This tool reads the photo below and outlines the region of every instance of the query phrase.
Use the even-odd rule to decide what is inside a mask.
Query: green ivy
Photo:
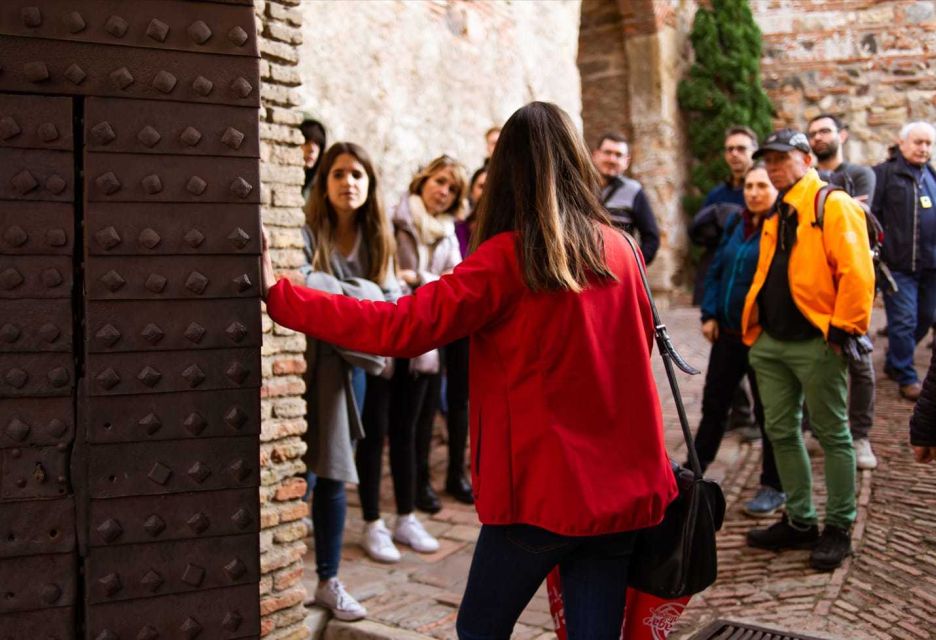
[[[693,191],[684,201],[684,210],[691,215],[696,213],[706,193],[729,175],[729,170],[723,158],[724,131],[732,124],[742,124],[750,127],[762,138],[771,130],[773,107],[762,86],[760,77],[761,33],[755,22],[747,0],[711,0],[710,8],[700,7],[695,16],[691,37],[695,60],[686,77],[680,82],[677,95],[679,104],[685,115],[692,162],[690,172]]]

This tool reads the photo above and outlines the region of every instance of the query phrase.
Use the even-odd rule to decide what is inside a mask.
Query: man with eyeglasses
[[[612,223],[617,227],[636,236],[647,266],[651,263],[660,245],[660,233],[655,217],[643,187],[638,181],[623,175],[629,165],[630,157],[628,144],[624,136],[615,132],[608,132],[601,136],[595,149],[592,158],[601,180],[601,200],[608,212]]]
[[[694,243],[704,248],[698,263],[692,303],[701,305],[706,275],[720,241],[724,225],[732,213],[740,212],[744,207],[743,188],[745,175],[753,163],[752,156],[757,148],[757,136],[748,126],[733,125],[725,131],[724,146],[724,159],[730,170],[729,177],[708,192],[702,207],[696,215],[690,228],[690,236]],[[736,391],[725,432],[736,432],[744,442],[760,440],[761,432],[755,421],[752,398],[746,379],[742,379]]]
[[[869,206],[874,192],[876,180],[873,170],[869,167],[844,161],[844,146],[849,137],[847,126],[835,115],[824,113],[811,119],[808,124],[807,131],[812,151],[817,160],[817,168],[821,177],[831,183],[841,187],[857,200]]]
[[[724,159],[730,170],[730,177],[722,183],[709,191],[703,204],[703,208],[712,204],[723,202],[732,203],[744,207],[743,190],[744,176],[753,163],[752,157],[757,148],[757,136],[749,127],[741,125],[733,125],[726,130],[724,145]]]
[[[811,149],[817,161],[817,167],[820,177],[830,183],[841,187],[863,206],[870,207],[875,188],[876,178],[872,169],[867,166],[846,162],[844,158],[844,146],[848,138],[847,125],[835,115],[823,113],[809,120],[807,131]],[[861,360],[850,360],[848,364],[849,389],[848,404],[849,424],[854,445],[857,469],[875,469],[878,463],[869,440],[869,433],[873,423],[875,390],[875,378],[871,352],[862,355]]]

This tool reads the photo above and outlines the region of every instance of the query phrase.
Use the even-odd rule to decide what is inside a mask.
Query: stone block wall
[[[356,0],[340,2],[302,2],[305,38],[300,51],[302,109],[325,124],[329,142],[345,140],[360,143],[367,149],[382,175],[387,206],[394,206],[418,167],[444,152],[461,160],[469,172],[480,166],[485,155],[483,134],[490,126],[502,124],[516,109],[535,99],[556,102],[578,121],[581,107],[579,74],[575,64],[581,0],[554,0],[542,2],[439,0],[414,2],[402,0]]]
[[[582,113],[585,139],[590,147],[594,146],[599,136],[608,131],[619,131],[630,139],[633,133],[630,120],[630,100],[627,77],[628,73],[624,34],[623,16],[616,3],[606,0],[582,0],[578,55],[577,61],[582,83]]]
[[[901,125],[910,120],[936,120],[936,3],[929,0],[837,0],[831,3],[814,0],[751,0],[751,6],[764,37],[762,68],[765,85],[777,110],[777,125],[804,127],[809,118],[821,112],[831,112],[844,118],[850,124],[851,138],[845,152],[852,161],[874,164],[886,158],[886,149],[895,139]]]
[[[305,336],[275,325],[264,315],[262,358],[264,381],[261,391],[262,411],[261,454],[261,573],[260,596],[262,636],[270,640],[297,640],[308,637],[303,623],[307,612],[303,605],[306,595],[302,582],[305,527],[301,520],[309,511],[302,499],[307,484],[301,477],[305,469],[301,459],[306,447],[302,437],[306,430],[303,373],[305,369]],[[300,146],[302,138],[295,126],[301,122],[298,63],[298,47],[302,40],[301,0],[254,0],[261,55],[261,105],[260,114],[262,202],[262,219],[271,235],[272,257],[278,272],[296,279],[303,259],[300,229],[303,223],[301,188],[303,176]]]
[[[695,0],[583,0],[579,41],[578,63],[582,81],[582,113],[586,138],[591,146],[602,132],[609,129],[618,129],[629,137],[632,159],[629,174],[643,184],[661,231],[661,248],[648,270],[651,286],[657,291],[669,291],[680,284],[688,244],[685,231],[685,221],[680,201],[686,187],[685,139],[682,117],[676,102],[676,87],[689,60],[688,34],[697,5]]]

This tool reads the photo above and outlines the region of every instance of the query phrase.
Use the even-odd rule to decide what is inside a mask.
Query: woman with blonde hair
[[[387,363],[385,358],[345,349],[331,342],[310,338],[307,348],[307,399],[309,417],[307,463],[311,490],[316,562],[319,581],[315,594],[316,603],[329,608],[339,620],[355,620],[364,617],[367,612],[345,589],[337,577],[346,515],[345,483],[359,482],[354,455],[355,445],[369,433],[361,423],[366,399],[380,405],[381,385],[367,383],[367,379],[377,380]],[[301,269],[308,287],[360,299],[395,301],[401,295],[393,265],[394,243],[380,197],[375,169],[364,149],[353,143],[343,142],[332,145],[323,156],[305,208],[306,224],[302,230],[307,264]]]
[[[582,139],[567,114],[553,104],[534,102],[518,110],[506,123],[492,157],[471,255],[451,273],[392,304],[360,301],[296,287],[286,280],[276,282],[268,255],[263,259],[264,291],[270,316],[278,323],[351,348],[407,358],[470,335],[470,390],[472,481],[481,528],[456,626],[459,638],[470,640],[508,638],[518,617],[552,568],[559,565],[569,640],[617,640],[621,630],[629,568],[638,529],[658,524],[677,492],[673,470],[664,447],[661,410],[650,361],[654,329],[649,301],[641,280],[637,254],[610,222],[597,196],[599,180]]]
[[[457,234],[457,224],[465,209],[468,183],[466,172],[460,163],[445,154],[434,159],[416,173],[395,211],[393,220],[399,253],[399,272],[405,286],[411,291],[448,273],[460,262],[462,257]],[[416,479],[415,506],[423,512],[436,513],[441,509],[441,503],[430,483],[429,459],[434,419],[440,406],[442,381],[440,356],[451,355],[447,346],[410,361],[411,377],[401,390],[403,398],[399,419],[408,422],[414,419]],[[471,503],[470,487],[464,477],[465,469],[464,453],[467,443],[467,420],[449,420],[449,466],[446,487],[459,501]],[[463,407],[456,407],[455,412],[467,411],[467,397]]]

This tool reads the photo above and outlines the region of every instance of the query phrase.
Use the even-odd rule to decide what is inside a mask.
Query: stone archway
[[[686,60],[686,29],[678,29],[680,22],[691,18],[696,6],[695,0],[687,0],[676,3],[666,0],[582,0],[578,61],[582,85],[582,115],[586,140],[592,145],[603,131],[620,130],[631,140],[633,160],[630,173],[644,185],[661,229],[661,248],[648,273],[655,290],[671,291],[677,283],[687,248],[684,217],[680,200],[685,188],[686,174],[684,130],[676,98],[676,87]]]

